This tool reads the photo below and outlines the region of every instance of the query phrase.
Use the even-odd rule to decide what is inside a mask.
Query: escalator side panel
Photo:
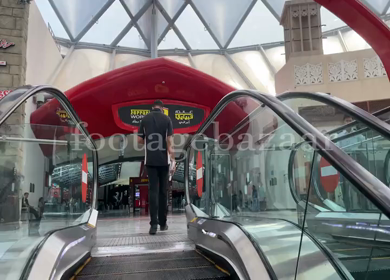
[[[189,238],[193,240],[197,246],[219,256],[229,263],[235,271],[240,279],[272,279],[271,273],[263,262],[253,244],[245,233],[235,224],[217,220],[205,219],[197,219],[190,223],[189,224]]]
[[[96,220],[93,220],[95,216],[91,214],[87,224],[66,228],[52,233],[43,245],[35,258],[30,272],[28,278],[32,280],[39,279],[47,279],[58,280],[63,279],[63,276],[78,266],[79,262],[89,255],[96,241]]]

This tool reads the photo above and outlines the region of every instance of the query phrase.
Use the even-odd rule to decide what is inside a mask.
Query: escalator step
[[[76,279],[85,280],[129,280],[127,279],[136,280],[213,280],[211,279],[226,280],[231,278],[213,267],[202,267],[200,268],[191,268],[175,270],[161,271],[131,274],[110,274],[95,276],[97,275],[84,276],[80,276]]]
[[[148,261],[165,260],[188,259],[199,258],[203,258],[194,251],[183,251],[185,252],[169,253],[148,254],[142,255],[123,256],[113,257],[104,257],[94,258],[90,261],[89,266],[94,265],[104,265],[108,264],[138,262]]]
[[[82,270],[76,279],[92,279],[96,280],[101,279],[141,279],[191,279],[229,279],[229,276],[215,268],[211,263],[194,251],[182,252],[138,255],[134,256],[113,257],[99,258],[93,258],[87,266]]]

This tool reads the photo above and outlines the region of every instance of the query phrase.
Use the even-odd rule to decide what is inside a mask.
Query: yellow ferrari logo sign
[[[176,113],[175,116],[176,119],[179,120],[190,120],[194,118],[192,117],[194,117],[192,113]]]
[[[65,110],[57,109],[56,113],[60,118],[62,122],[63,120],[63,122],[67,120],[68,119],[70,119],[70,116],[69,115]]]
[[[168,108],[163,108],[163,113],[168,116],[169,116],[169,112]]]

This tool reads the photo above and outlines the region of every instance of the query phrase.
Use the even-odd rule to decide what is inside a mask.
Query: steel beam
[[[59,64],[56,69],[50,77],[47,84],[52,85],[54,85],[53,84],[57,78],[59,74],[62,70],[65,65],[66,65],[69,60],[69,59],[73,53],[75,47],[73,44],[70,49],[69,49],[67,54],[66,55]]]
[[[155,3],[153,3],[152,11],[151,24],[151,39],[150,46],[151,54],[151,58],[157,58],[158,56],[158,50],[157,48],[158,44],[157,25],[157,12]]]
[[[115,46],[123,39],[133,26],[135,27],[147,46],[148,49],[150,49],[150,43],[148,39],[145,36],[139,26],[137,22],[153,3],[153,0],[149,0],[140,10],[137,14],[133,16],[131,12],[123,0],[119,0],[127,13],[129,16],[131,20],[127,25],[121,32],[114,40],[111,44],[111,46]]]
[[[347,45],[342,34],[340,30],[338,30],[338,38],[342,47],[344,52],[348,52],[349,50]]]
[[[252,89],[256,90],[256,88],[246,75],[244,73],[234,61],[229,54],[225,52],[225,54],[224,54],[226,58],[230,64],[244,81],[250,89]]]
[[[278,21],[280,23],[281,18],[269,3],[265,0],[261,0],[263,3],[267,8],[274,16]],[[274,0],[270,0],[272,1]]]
[[[384,10],[383,10],[381,15],[386,15],[387,12],[390,8],[390,0],[388,0],[388,2],[385,7]]]
[[[259,51],[267,66],[270,72],[272,73],[273,77],[275,76],[276,72],[276,70],[270,61],[265,51],[261,45],[259,45]]]
[[[219,49],[223,49],[223,47],[215,35],[206,21],[203,17],[202,15],[195,5],[192,0],[190,0],[189,3],[197,15],[199,19],[200,19],[204,26],[207,30],[219,48]]]
[[[53,1],[54,0],[49,0],[49,2],[51,5],[54,11],[58,18],[65,30],[68,35],[70,40],[73,42],[75,41],[75,39],[71,33],[71,32],[64,19]]]
[[[96,22],[108,9],[114,2],[116,0],[109,0],[92,18],[90,21],[76,37],[74,41],[79,42],[84,35],[89,31]]]
[[[188,59],[190,63],[190,64],[193,68],[197,69],[197,67],[195,63],[191,54],[192,53],[188,53]]]
[[[159,45],[171,28],[172,28],[187,50],[191,50],[190,46],[180,31],[175,24],[176,21],[188,5],[188,0],[187,0],[179,9],[175,15],[172,19],[170,17],[164,8],[158,0],[156,3],[160,11],[168,23],[168,25],[165,29],[160,36],[161,37],[157,40]]]
[[[62,46],[67,47],[74,45],[75,49],[94,49],[110,53],[116,48],[118,53],[126,53],[140,55],[150,57],[150,51],[145,49],[134,48],[126,47],[115,47],[108,45],[92,43],[82,42],[75,44],[68,39],[59,38],[55,38],[56,43]],[[182,49],[170,49],[168,50],[159,50],[159,55],[162,56],[176,55],[181,56],[188,56],[188,50]],[[238,52],[247,51],[259,51],[259,45],[252,45],[250,46],[232,48],[228,49],[229,54],[233,54]],[[223,54],[223,51],[216,49],[207,49],[203,50],[192,50],[190,51],[192,55],[207,54]],[[274,47],[283,46],[285,42],[277,42],[273,43],[267,43],[261,45],[263,49],[268,49]]]
[[[224,47],[224,49],[227,49],[233,39],[237,33],[238,31],[241,27],[243,23],[246,19],[256,3],[257,3],[257,0],[252,0],[252,1],[248,8],[240,20],[229,38],[226,43]]]
[[[117,46],[119,42],[123,39],[133,26],[134,26],[132,21],[130,21],[125,27],[118,35],[113,41],[111,44],[112,48],[113,47]]]
[[[115,69],[115,63],[116,51],[116,47],[112,52],[110,59],[110,62],[109,71],[111,71]]]

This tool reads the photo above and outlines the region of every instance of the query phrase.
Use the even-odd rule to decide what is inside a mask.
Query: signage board
[[[87,158],[86,154],[83,155],[82,166],[81,180],[82,186],[82,202],[85,203],[87,198],[88,177],[88,165]]]
[[[0,66],[6,66],[7,64],[7,62],[5,61],[0,61]]]
[[[176,133],[186,133],[189,128],[193,128],[193,132],[199,127],[202,122],[207,116],[208,110],[195,105],[185,103],[181,103],[177,101],[172,101],[172,103],[165,101],[164,114],[171,118],[173,128]],[[129,104],[115,105],[113,108],[115,120],[119,126],[125,129],[134,131],[137,130],[140,125],[142,120],[152,109],[153,104],[140,104],[137,101],[137,104]]]
[[[322,185],[326,192],[331,193],[333,193],[339,184],[340,176],[339,172],[325,159],[322,156],[319,164],[320,172],[320,180]]]

